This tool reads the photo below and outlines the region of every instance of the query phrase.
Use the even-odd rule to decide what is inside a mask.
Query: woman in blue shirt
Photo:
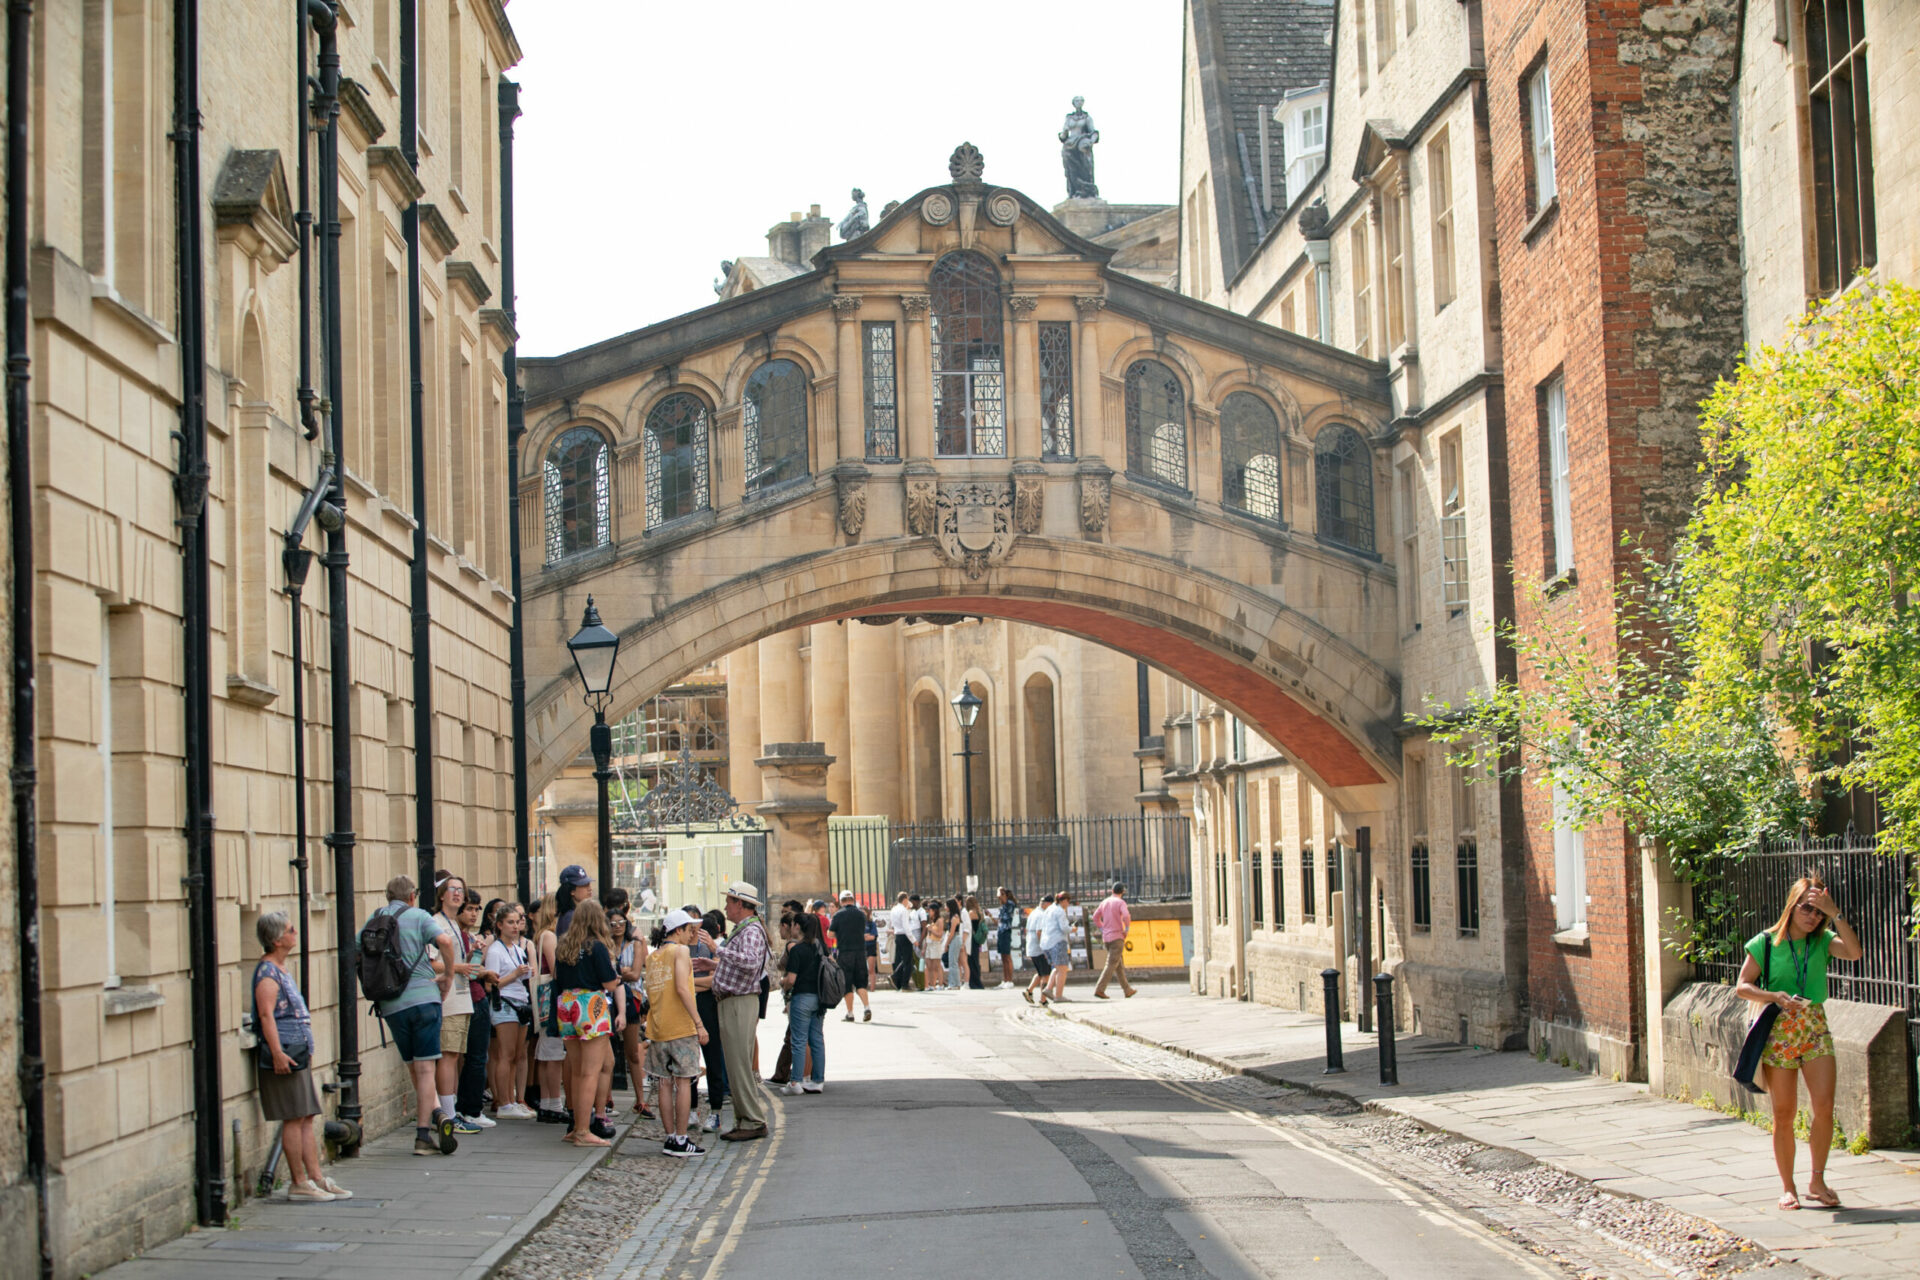
[[[1783,1189],[1778,1206],[1785,1211],[1800,1208],[1794,1179],[1795,1131],[1800,1076],[1804,1075],[1811,1104],[1810,1145],[1812,1170],[1808,1196],[1823,1207],[1838,1208],[1841,1202],[1824,1180],[1832,1133],[1837,1061],[1824,1010],[1828,992],[1827,972],[1830,960],[1857,961],[1864,952],[1854,930],[1842,918],[1823,880],[1810,874],[1793,883],[1778,922],[1749,941],[1736,994],[1755,1003],[1780,1008],[1761,1058],[1766,1088],[1772,1103],[1774,1154]]]

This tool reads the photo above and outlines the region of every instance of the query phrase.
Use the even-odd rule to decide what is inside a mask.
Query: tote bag
[[[1760,1010],[1749,1029],[1733,1072],[1734,1080],[1747,1089],[1755,1089],[1755,1076],[1760,1065],[1761,1056],[1779,1012],[1779,1006],[1768,1003]],[[1769,931],[1764,944],[1759,986],[1766,990],[1770,972],[1772,935]]]

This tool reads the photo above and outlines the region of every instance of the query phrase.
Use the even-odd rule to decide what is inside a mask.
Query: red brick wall
[[[1565,378],[1577,579],[1545,605],[1563,624],[1575,620],[1603,658],[1616,642],[1607,584],[1632,564],[1619,545],[1623,532],[1662,548],[1687,516],[1697,455],[1694,406],[1729,367],[1739,347],[1739,283],[1729,102],[1735,5],[1708,0],[1694,14],[1622,0],[1489,0],[1485,12],[1491,147],[1496,205],[1515,564],[1523,575],[1536,576],[1549,564],[1550,519],[1538,390],[1558,370]],[[1578,1024],[1616,1039],[1640,1040],[1642,970],[1637,855],[1618,821],[1586,831],[1589,943],[1577,947],[1556,943],[1550,791],[1532,783],[1523,788],[1530,1005],[1534,1018]],[[1545,48],[1553,103],[1559,210],[1529,235],[1528,168],[1520,81]],[[1523,629],[1539,625],[1536,606],[1519,597],[1515,611]]]

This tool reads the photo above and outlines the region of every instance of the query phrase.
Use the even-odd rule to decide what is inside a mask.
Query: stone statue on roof
[[[1076,95],[1072,100],[1073,110],[1066,116],[1064,125],[1058,136],[1062,146],[1062,159],[1070,198],[1098,198],[1099,194],[1094,175],[1093,147],[1099,140],[1099,132],[1093,125],[1090,114],[1083,109],[1084,98]]]
[[[713,284],[714,292],[718,295],[724,294],[725,289],[733,270],[734,260],[722,260],[720,264],[720,276]]]
[[[866,233],[869,228],[869,214],[863,191],[857,187],[851,191],[852,207],[839,224],[838,231],[842,241],[851,241]]]

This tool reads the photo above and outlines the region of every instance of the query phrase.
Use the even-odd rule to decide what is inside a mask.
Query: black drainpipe
[[[307,801],[305,681],[302,593],[314,554],[304,546],[305,532],[317,514],[324,528],[342,520],[341,512],[324,501],[332,482],[332,469],[324,466],[285,534],[282,561],[290,607],[294,768],[295,777],[296,857],[291,862],[296,871],[299,919],[301,991],[310,989],[309,939],[310,867]]]
[[[416,877],[423,908],[435,909],[434,873],[436,865],[433,705],[432,693],[431,620],[429,608],[427,466],[421,339],[422,320],[419,209],[415,199],[403,211],[403,235],[407,256],[409,321],[410,441],[414,522],[410,576],[416,837]],[[404,0],[400,7],[400,144],[408,166],[418,170],[417,115],[419,63],[417,52],[417,0]]]
[[[10,0],[8,22],[5,287],[6,367],[11,572],[12,742],[11,784],[14,814],[18,963],[21,997],[19,1079],[24,1111],[27,1173],[35,1188],[40,1277],[50,1280],[54,1269],[49,1229],[37,853],[34,574],[33,488],[29,390],[28,117],[32,13],[31,0]]]
[[[297,164],[298,203],[295,219],[298,248],[300,301],[298,309],[299,416],[307,441],[319,437],[319,423],[315,406],[317,397],[311,380],[311,315],[313,300],[311,245],[314,218],[310,202],[309,151],[314,122],[311,112],[314,86],[309,71],[309,23],[304,0],[297,7],[297,102],[296,119],[299,145]]]
[[[327,571],[329,640],[330,735],[332,774],[332,828],[324,840],[333,852],[339,1035],[337,1118],[352,1130],[349,1139],[338,1146],[342,1154],[355,1154],[360,1138],[358,988],[354,963],[357,935],[353,821],[352,692],[345,519],[328,531],[322,561]],[[306,11],[320,42],[314,112],[323,123],[319,149],[320,275],[326,394],[320,410],[327,431],[322,463],[333,468],[326,500],[343,514],[346,510],[341,341],[338,150],[340,65],[335,10],[324,0],[306,0]]]
[[[209,469],[207,464],[203,258],[199,140],[198,0],[176,0],[174,11],[174,119],[178,321],[182,374],[177,473],[174,480],[183,562],[183,668],[187,866],[193,1041],[193,1081],[196,1135],[196,1203],[200,1222],[224,1226],[228,1213],[220,1059],[219,971],[211,802],[210,578],[206,510]]]
[[[513,740],[516,890],[520,902],[532,902],[527,769],[525,674],[521,580],[520,485],[519,449],[525,432],[524,395],[517,377],[517,338],[502,357],[508,395],[508,481],[507,488],[512,606],[510,640],[511,724]],[[518,329],[514,279],[513,122],[520,114],[517,83],[502,77],[498,90],[500,150],[501,280],[504,309],[511,327]]]

